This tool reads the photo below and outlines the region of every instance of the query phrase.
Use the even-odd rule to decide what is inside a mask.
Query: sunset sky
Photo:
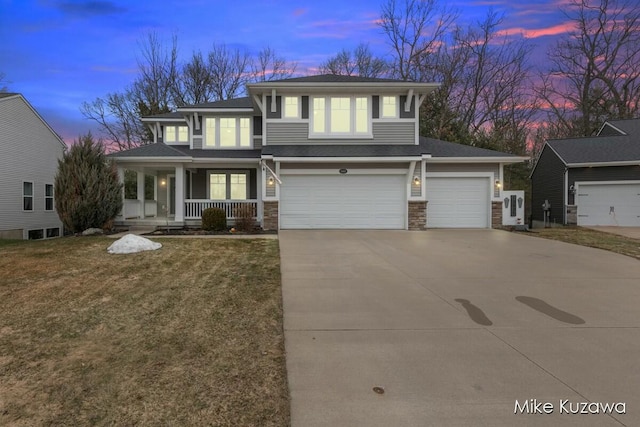
[[[390,50],[385,37],[375,22],[380,16],[380,1],[362,0],[285,1],[269,0],[218,1],[198,0],[133,1],[128,0],[0,0],[0,73],[4,73],[9,92],[21,92],[49,123],[68,143],[89,130],[98,133],[94,124],[83,118],[79,108],[83,101],[91,101],[110,92],[121,91],[136,78],[139,41],[152,30],[168,43],[173,33],[177,35],[181,59],[185,59],[195,50],[207,51],[214,42],[242,48],[255,53],[268,44],[280,55],[298,63],[297,74],[313,74],[320,63],[343,48],[351,49],[362,42],[368,43],[375,54],[386,55]],[[514,37],[526,37],[534,46],[535,64],[543,64],[547,47],[569,28],[558,8],[568,0],[531,0],[524,2],[509,0],[453,0],[446,3],[460,11],[460,24],[471,24],[482,19],[490,8],[505,15],[504,31]]]

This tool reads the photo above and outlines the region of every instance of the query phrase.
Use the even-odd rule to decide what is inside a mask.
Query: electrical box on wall
[[[525,224],[525,214],[524,195],[524,191],[502,191],[502,202],[503,216],[502,225],[515,226]]]

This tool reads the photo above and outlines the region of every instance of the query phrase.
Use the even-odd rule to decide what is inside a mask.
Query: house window
[[[248,192],[248,172],[210,172],[209,177],[209,198],[213,200],[247,200]]]
[[[52,184],[45,184],[45,211],[53,211],[54,209],[54,193],[53,195],[54,188]]]
[[[310,128],[312,135],[321,136],[370,136],[370,123],[369,97],[351,96],[353,97],[313,97],[313,107],[312,124]]]
[[[299,97],[292,97],[286,96],[288,97],[284,97],[284,113],[283,118],[300,118],[299,107]]]
[[[37,229],[33,230],[29,230],[28,233],[28,239],[31,240],[37,240],[42,239],[44,238],[44,234],[43,229]]]
[[[189,143],[189,135],[187,126],[164,126],[164,143]]]
[[[34,208],[33,203],[33,182],[23,182],[23,211],[33,211]]]
[[[48,238],[59,237],[60,235],[60,229],[58,228],[47,228],[46,231],[46,237]]]
[[[382,118],[398,118],[397,101],[397,96],[383,96],[381,99],[382,106],[381,111],[382,109]]]
[[[221,148],[251,148],[251,129],[250,125],[251,121],[249,118],[205,118],[205,146],[212,148],[218,147]]]

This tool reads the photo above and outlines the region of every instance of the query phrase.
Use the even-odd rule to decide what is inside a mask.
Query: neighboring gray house
[[[523,157],[420,137],[418,112],[427,95],[437,88],[438,84],[333,75],[317,75],[247,85],[249,97],[182,107],[175,112],[142,118],[154,135],[154,144],[112,154],[123,177],[125,168],[138,172],[138,200],[126,200],[119,224],[199,224],[203,208],[214,207],[224,208],[232,221],[235,207],[250,205],[257,219],[265,229],[303,229],[326,228],[369,229],[423,229],[429,227],[488,227],[501,226],[503,165],[525,161]],[[144,200],[145,175],[153,176],[156,182],[154,200]]]
[[[21,94],[0,92],[0,238],[33,239],[56,237],[62,235],[62,224],[55,210],[55,205],[53,188],[58,159],[61,158],[66,147],[64,143]]]
[[[551,224],[576,224],[582,226],[640,226],[640,119],[607,121],[601,128],[596,136],[546,141],[531,175],[532,185],[532,217],[535,222],[543,222],[543,206],[545,200],[549,202],[549,220]]]

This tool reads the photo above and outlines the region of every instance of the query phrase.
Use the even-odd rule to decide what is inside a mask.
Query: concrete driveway
[[[285,335],[293,427],[330,426],[601,426],[640,425],[640,261],[604,251],[505,232],[489,230],[433,230],[425,232],[385,231],[280,231]],[[571,414],[564,411],[601,411],[604,403],[617,404],[611,414]],[[554,408],[551,414],[523,414],[519,412],[543,412],[547,401]],[[515,415],[516,399],[521,408]]]

